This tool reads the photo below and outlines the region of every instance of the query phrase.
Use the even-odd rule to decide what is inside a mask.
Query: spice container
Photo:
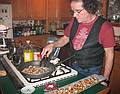
[[[34,48],[34,61],[40,61],[41,59],[41,52],[39,48]]]

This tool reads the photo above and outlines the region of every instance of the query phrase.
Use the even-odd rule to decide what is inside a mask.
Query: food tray
[[[106,80],[104,79],[106,78],[101,75],[93,74],[93,75],[86,77],[77,81],[64,86],[59,88],[58,90],[54,90],[49,92],[44,93],[46,94],[77,94],[95,85],[99,83],[101,83],[99,82]]]

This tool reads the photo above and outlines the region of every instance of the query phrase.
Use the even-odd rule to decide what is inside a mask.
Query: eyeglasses
[[[77,10],[72,10],[72,12],[77,14],[77,15],[81,13],[84,9],[84,8],[80,10],[75,9]]]

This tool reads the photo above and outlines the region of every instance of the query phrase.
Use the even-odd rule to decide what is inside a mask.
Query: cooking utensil
[[[40,64],[42,63],[39,62],[34,62],[22,63],[18,66],[18,70],[25,76],[23,77],[29,78],[38,79],[46,77],[51,75],[54,70],[55,70],[55,66],[51,63],[46,63],[46,62],[44,58],[43,60],[41,61],[45,63],[43,64],[46,64],[45,67],[48,68],[47,72],[42,73],[37,75],[33,74],[30,74],[22,72],[24,69],[29,67],[30,66],[37,66],[44,67],[44,66]]]
[[[50,59],[54,59],[58,57],[60,50],[60,48],[55,48],[52,52],[49,57]]]
[[[21,63],[18,68],[20,72],[25,76],[23,77],[36,79],[39,78],[43,78],[49,76],[53,73],[54,70],[55,72],[56,67],[60,65],[62,65],[60,64],[70,59],[75,56],[74,54],[65,59],[54,65],[55,64],[50,63],[50,58],[47,58],[45,55],[42,60],[38,62],[31,62],[25,63]],[[38,75],[25,73],[21,71],[25,68],[28,68],[30,66],[34,66],[47,67],[48,69],[48,71],[44,73],[42,73]]]
[[[56,66],[60,65],[68,60],[69,60],[75,56],[75,54],[72,55],[61,61],[60,61],[56,64],[54,65]]]

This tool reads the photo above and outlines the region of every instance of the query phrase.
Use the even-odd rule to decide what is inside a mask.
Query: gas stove
[[[72,77],[77,75],[78,73],[77,71],[63,64],[60,65],[56,67],[55,71],[49,76],[44,78],[39,79],[35,79],[25,78],[21,73],[16,67],[17,66],[14,66],[12,62],[10,62],[12,61],[8,59],[7,55],[4,55],[2,59],[2,61],[3,65],[8,72],[8,75],[9,73],[12,77],[13,78],[14,78],[15,83],[20,83],[18,84],[22,86],[20,87],[29,86],[27,85],[37,87],[44,85],[45,85],[45,83],[57,81]]]

